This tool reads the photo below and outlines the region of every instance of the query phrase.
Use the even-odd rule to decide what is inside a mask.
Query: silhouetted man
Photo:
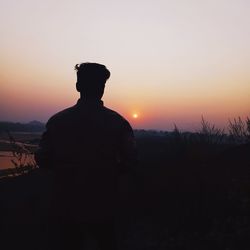
[[[105,83],[110,78],[110,73],[104,65],[93,63],[82,63],[75,66],[77,74],[76,90],[81,93],[77,104],[56,114],[49,119],[46,126],[46,130],[41,139],[40,147],[35,156],[36,161],[40,168],[47,168],[52,169],[55,175],[54,188],[52,198],[52,214],[56,224],[55,230],[55,234],[60,236],[62,245],[57,247],[61,249],[76,249],[74,244],[78,245],[77,240],[81,240],[86,234],[98,241],[100,249],[115,249],[114,242],[114,218],[116,209],[117,187],[117,179],[120,172],[129,170],[135,161],[136,157],[135,141],[132,129],[129,123],[119,114],[105,107],[101,99],[104,93]]]

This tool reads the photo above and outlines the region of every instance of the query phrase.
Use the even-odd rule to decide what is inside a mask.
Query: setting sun
[[[134,119],[137,119],[138,118],[138,114],[136,113],[134,113],[133,116]]]

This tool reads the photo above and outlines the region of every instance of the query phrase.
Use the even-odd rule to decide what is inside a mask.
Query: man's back
[[[84,101],[80,99],[75,106],[62,111],[51,117],[47,124],[47,129],[43,136],[40,145],[40,149],[36,155],[36,159],[40,167],[53,169],[55,173],[55,189],[56,203],[54,207],[56,210],[63,206],[62,213],[85,220],[98,220],[101,218],[113,216],[116,201],[117,191],[116,185],[119,174],[123,169],[128,170],[136,158],[135,143],[132,129],[127,121],[117,113],[103,106],[102,101],[95,102]],[[55,211],[57,214],[61,211]]]
[[[93,167],[101,168],[101,165],[109,164],[116,164],[120,157],[129,157],[129,152],[126,152],[126,141],[133,140],[133,132],[128,122],[117,113],[103,106],[102,102],[87,102],[79,100],[77,104],[74,106],[58,113],[49,120],[47,124],[47,131],[41,144],[47,144],[53,152],[53,158],[51,162],[55,162],[57,168],[66,167],[68,163],[71,167],[75,166],[87,168],[89,164]]]

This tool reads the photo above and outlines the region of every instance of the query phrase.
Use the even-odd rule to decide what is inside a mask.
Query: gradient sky
[[[75,64],[86,61],[104,63],[111,72],[111,77],[107,84],[106,92],[103,99],[106,106],[116,110],[127,118],[135,128],[158,129],[169,130],[175,122],[182,129],[195,129],[199,123],[202,115],[211,122],[221,127],[225,126],[229,118],[240,116],[244,118],[250,114],[250,0],[244,0],[102,0],[57,0],[45,0],[41,1],[31,0],[0,0],[0,120],[19,121],[23,122],[34,120],[46,121],[54,113],[75,103],[78,97],[75,87],[76,76],[73,69]],[[132,113],[138,113],[138,118],[133,120]]]

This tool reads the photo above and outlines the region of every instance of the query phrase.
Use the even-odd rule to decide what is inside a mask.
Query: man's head
[[[77,77],[76,88],[78,92],[80,92],[82,97],[90,99],[101,99],[103,95],[106,81],[108,80],[110,76],[110,72],[109,71],[104,65],[95,63],[82,63],[80,64],[76,64],[75,69],[77,72]]]

